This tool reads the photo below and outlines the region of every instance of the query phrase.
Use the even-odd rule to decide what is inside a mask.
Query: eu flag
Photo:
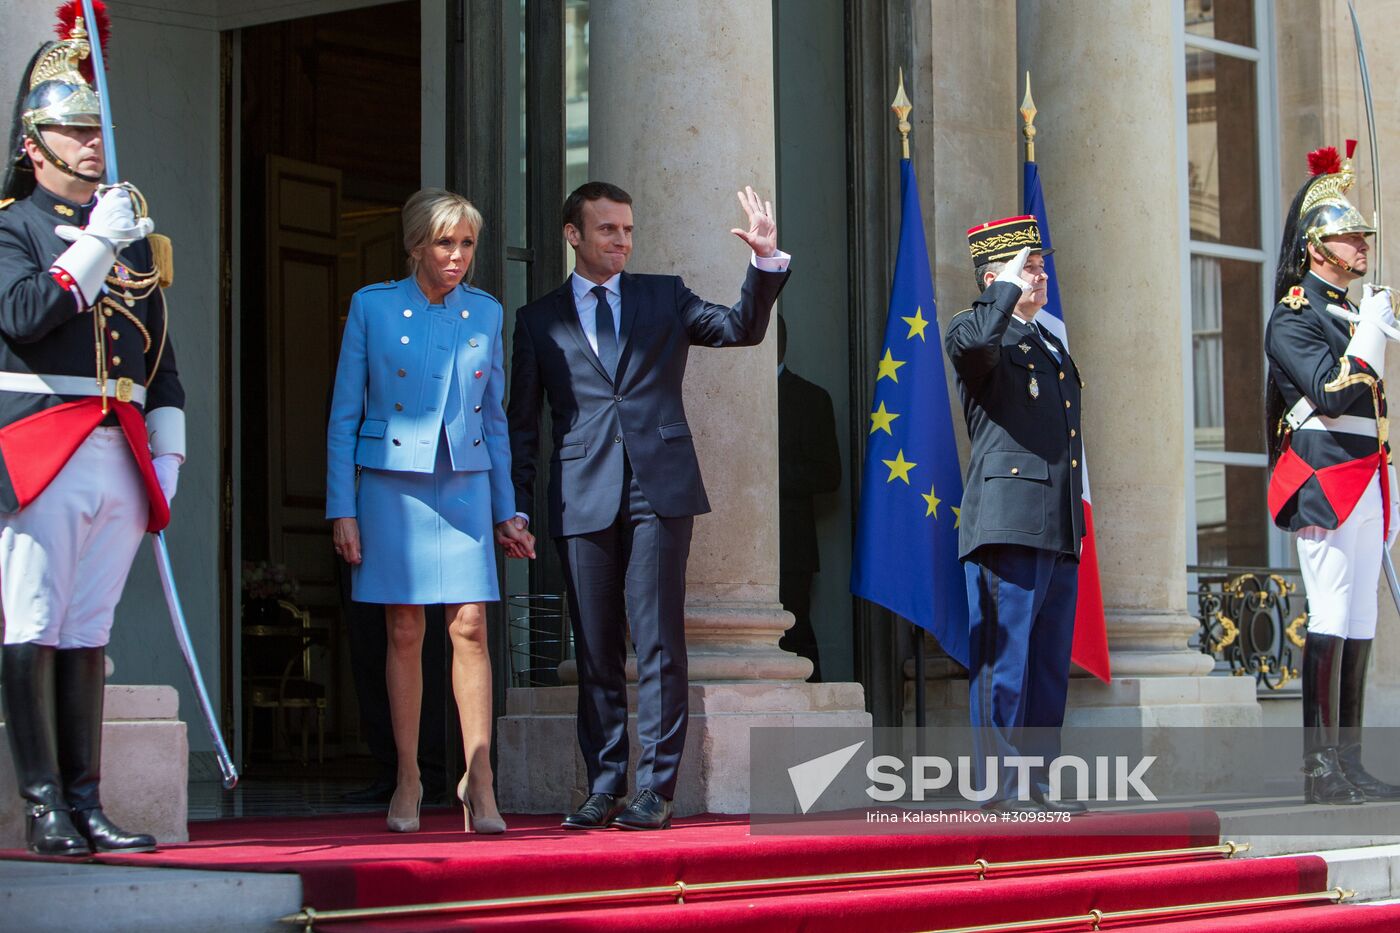
[[[962,478],[954,435],[932,282],[916,181],[910,159],[901,161],[901,229],[884,339],[869,422],[851,580],[852,593],[885,607],[932,633],[946,652],[965,667],[968,662],[968,618],[964,577],[958,557],[957,532],[962,494]]]

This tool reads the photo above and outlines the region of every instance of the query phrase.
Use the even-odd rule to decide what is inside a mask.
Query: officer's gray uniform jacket
[[[1012,283],[993,282],[970,309],[953,317],[947,329],[944,347],[953,365],[971,441],[971,450],[960,517],[959,554],[964,561],[985,545],[1013,544],[1078,555],[1084,528],[1080,407],[1082,380],[1066,349],[1053,336],[1043,339],[1040,329],[1012,317],[1012,312],[1022,292]],[[1046,346],[1047,338],[1061,357],[1058,361]]]

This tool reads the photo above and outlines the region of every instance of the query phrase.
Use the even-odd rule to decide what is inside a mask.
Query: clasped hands
[[[528,525],[523,518],[515,517],[496,524],[494,533],[495,541],[504,548],[507,556],[514,558],[535,558],[535,538],[528,530]],[[363,561],[357,520],[352,517],[343,517],[333,520],[332,533],[335,552],[348,563],[356,566]]]

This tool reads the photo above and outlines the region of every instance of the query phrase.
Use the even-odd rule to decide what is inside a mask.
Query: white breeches
[[[1338,528],[1331,530],[1310,526],[1300,529],[1297,535],[1297,550],[1308,603],[1308,632],[1354,639],[1371,639],[1375,635],[1378,611],[1378,585],[1384,546],[1384,505],[1377,473],[1372,479],[1353,511]]]
[[[100,426],[87,438],[47,488],[18,513],[0,513],[0,601],[4,607],[4,644],[33,642],[62,649],[106,646],[109,640],[115,610],[148,521],[148,501],[138,468],[120,428]]]

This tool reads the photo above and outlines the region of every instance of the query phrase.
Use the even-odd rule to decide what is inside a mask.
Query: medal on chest
[[[1039,399],[1040,391],[1036,375],[1031,375],[1028,384],[1028,393],[1031,399]]]

